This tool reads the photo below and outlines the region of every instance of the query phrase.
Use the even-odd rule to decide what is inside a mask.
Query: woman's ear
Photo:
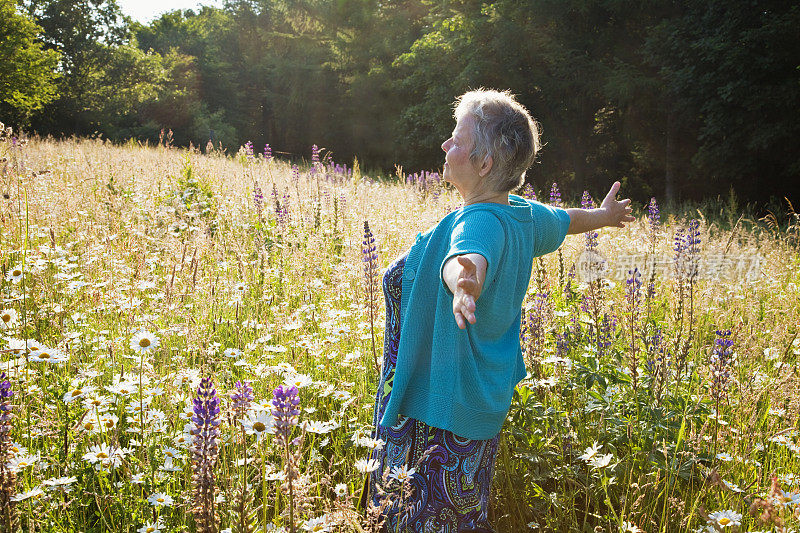
[[[484,178],[491,170],[493,164],[493,160],[491,154],[487,154],[483,161],[483,162],[479,170],[479,175]]]

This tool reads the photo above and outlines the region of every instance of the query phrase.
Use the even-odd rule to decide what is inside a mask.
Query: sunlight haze
[[[198,10],[203,5],[216,6],[221,7],[222,3],[220,0],[205,0],[201,1],[191,0],[168,0],[164,1],[152,0],[119,0],[118,3],[124,14],[129,16],[135,20],[144,23],[148,23],[162,14],[169,11],[191,9]]]

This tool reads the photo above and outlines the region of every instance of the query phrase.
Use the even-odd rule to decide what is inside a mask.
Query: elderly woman
[[[628,200],[616,201],[619,182],[615,183],[598,210],[559,209],[508,194],[519,187],[540,146],[538,127],[524,107],[509,93],[481,89],[461,95],[455,106],[456,126],[451,137],[442,144],[445,155],[444,178],[459,191],[464,205],[417,238],[412,248],[389,266],[383,280],[387,314],[382,375],[375,400],[375,437],[385,444],[372,456],[380,463],[369,479],[370,501],[383,511],[386,531],[441,532],[492,531],[488,518],[489,492],[500,430],[509,409],[514,387],[526,374],[520,346],[521,306],[530,280],[533,258],[555,251],[568,233],[580,233],[606,226],[622,226],[633,219]],[[391,501],[382,489],[389,478],[408,479],[412,490],[401,493],[403,502]]]

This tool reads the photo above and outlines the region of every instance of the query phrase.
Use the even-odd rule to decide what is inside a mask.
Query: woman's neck
[[[499,193],[495,191],[486,191],[482,192],[477,192],[470,194],[462,195],[463,201],[463,206],[479,203],[495,203],[509,205],[508,192]]]

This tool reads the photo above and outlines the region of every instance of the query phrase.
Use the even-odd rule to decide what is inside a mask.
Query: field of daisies
[[[423,231],[460,204],[457,195],[430,172],[379,178],[333,162],[325,151],[309,147],[308,163],[294,165],[250,144],[231,157],[218,151],[111,145],[98,140],[19,139],[8,129],[0,137],[0,265],[0,372],[0,531],[119,532],[379,531],[379,510],[361,507],[359,497],[366,473],[377,467],[370,454],[384,444],[372,438],[372,412],[383,343],[382,271]],[[800,332],[797,215],[760,221],[739,213],[732,199],[727,206],[660,214],[655,198],[629,227],[569,237],[559,251],[535,262],[520,338],[530,374],[517,388],[498,452],[490,515],[497,531],[675,532],[684,531],[794,531],[800,523],[800,440],[798,436]],[[388,505],[404,513],[415,465],[384,474]],[[521,194],[562,205],[557,183],[540,192],[528,187]]]

